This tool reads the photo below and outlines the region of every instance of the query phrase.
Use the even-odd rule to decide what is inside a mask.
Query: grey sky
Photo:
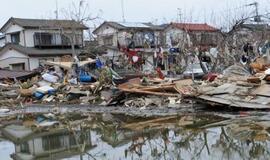
[[[182,12],[182,19],[186,18],[186,21],[203,22],[207,22],[211,21],[211,23],[219,24],[225,18],[229,15],[229,11],[237,11],[244,8],[252,11],[254,8],[240,7],[249,3],[254,2],[254,0],[124,0],[125,15],[126,21],[140,21],[138,22],[148,21],[155,22],[157,18],[159,23],[174,21],[177,19],[177,8],[181,8]],[[55,0],[2,0],[1,5],[0,14],[2,18],[0,20],[0,25],[4,24],[7,19],[12,16],[22,18],[54,18],[55,16],[54,12],[56,7]],[[121,0],[84,0],[89,3],[91,13],[94,15],[98,14],[100,9],[102,12],[100,22],[104,20],[111,20],[120,21],[122,20],[121,11]],[[78,3],[80,0],[58,0],[59,9],[61,14],[61,9],[70,7],[72,2]],[[268,7],[270,9],[270,0],[257,0],[260,5],[260,12],[265,13]],[[210,15],[215,15],[214,18]]]

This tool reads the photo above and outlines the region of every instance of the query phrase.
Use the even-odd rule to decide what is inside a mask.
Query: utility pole
[[[177,15],[178,19],[178,23],[181,23],[182,21],[182,10],[179,8],[177,8],[178,12]]]
[[[258,2],[253,2],[255,3],[252,3],[245,6],[254,6],[255,8],[255,19],[254,17],[255,22],[261,22],[261,20],[258,9],[258,4],[259,6]]]
[[[56,19],[60,18],[59,17],[58,6],[58,0],[55,0],[56,5],[55,16],[56,14]]]
[[[126,22],[125,17],[124,3],[124,0],[121,0],[121,4],[122,12],[122,18],[123,22]]]

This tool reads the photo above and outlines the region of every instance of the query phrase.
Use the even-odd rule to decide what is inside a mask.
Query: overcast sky
[[[174,21],[176,21],[180,9],[181,9],[182,21],[205,22],[210,22],[213,24],[219,24],[232,12],[237,13],[239,9],[245,8],[251,12],[255,9],[252,7],[244,7],[244,5],[254,2],[254,0],[123,0],[124,2],[125,19],[129,22],[151,22],[164,23]],[[56,9],[56,0],[1,0],[1,6],[0,13],[1,17],[0,21],[0,25],[3,25],[10,17],[27,18],[55,18],[54,12]],[[106,20],[122,21],[121,0],[85,0],[85,2],[89,4],[89,10],[94,16],[98,14],[101,18],[95,23],[99,23]],[[79,0],[58,0],[58,5],[60,17],[62,17],[62,13],[61,10],[70,8],[72,2],[79,3]],[[270,0],[257,0],[259,3],[260,12],[265,13],[268,7],[270,9]]]

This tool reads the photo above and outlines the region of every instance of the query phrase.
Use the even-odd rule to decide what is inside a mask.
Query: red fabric
[[[135,51],[128,51],[128,57],[131,57],[132,59],[133,56],[137,56],[137,52]]]
[[[140,51],[136,50],[131,50],[127,48],[122,47],[121,46],[120,51],[125,53],[125,54],[128,58],[131,63],[134,64],[138,62],[134,62],[133,61],[132,57],[135,56],[137,56],[139,57],[138,63],[139,62],[143,59],[139,56],[138,55],[138,52]]]
[[[210,82],[213,82],[218,76],[218,74],[213,73],[209,73],[202,79],[207,80]]]
[[[157,68],[156,70],[158,75],[160,79],[165,79],[165,77],[161,70],[161,68]]]

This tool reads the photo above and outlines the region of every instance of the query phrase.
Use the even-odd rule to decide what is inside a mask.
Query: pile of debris
[[[190,79],[183,80],[179,79],[172,79],[163,77],[161,72],[157,75],[145,75],[141,73],[131,76],[130,75],[122,77],[111,68],[102,64],[99,60],[89,59],[85,61],[79,61],[75,62],[70,59],[65,58],[58,62],[48,61],[44,62],[43,68],[40,68],[38,72],[25,72],[19,73],[18,71],[2,70],[7,75],[10,77],[1,79],[0,87],[2,92],[0,96],[0,104],[4,107],[14,107],[35,104],[79,104],[88,105],[92,104],[97,105],[122,105],[130,107],[137,107],[142,108],[152,106],[165,106],[169,104],[174,105],[181,103],[183,99],[183,95],[191,94],[193,81]],[[127,77],[133,78],[135,79],[130,79]]]
[[[12,106],[16,107],[25,104],[81,104],[88,105],[92,104],[105,106],[110,105],[120,105],[128,107],[136,107],[142,109],[148,107],[162,107],[166,106],[173,107],[181,107],[180,104],[187,103],[199,102],[216,106],[221,105],[242,108],[268,109],[270,102],[270,66],[264,57],[256,59],[253,63],[248,65],[242,64],[237,64],[228,68],[221,74],[216,74],[210,73],[203,78],[203,80],[198,81],[193,79],[173,78],[165,78],[160,71],[156,74],[148,75],[138,74],[138,78],[128,79],[121,76],[112,69],[107,66],[103,66],[98,60],[89,59],[85,61],[72,62],[70,61],[52,62],[48,61],[43,69],[39,72],[23,72],[4,70],[0,70],[0,87],[1,91],[0,98],[0,102],[1,106]],[[3,74],[7,75],[1,77]]]
[[[196,87],[193,98],[198,101],[215,107],[219,106],[234,107],[238,108],[255,109],[270,109],[270,87],[269,83],[270,73],[270,69],[260,60],[253,63],[250,64],[251,72],[248,71],[243,64],[234,65],[225,70],[223,75],[218,76],[213,82],[204,82],[203,84]],[[253,75],[250,73],[254,73]]]
[[[90,59],[86,61],[81,61],[77,63],[77,68],[74,69],[75,62],[45,62],[45,67],[38,72],[15,71],[0,69],[0,90],[1,88],[0,102],[1,106],[18,106],[18,104],[52,103],[55,104],[61,103],[74,104],[80,104],[99,103],[102,99],[100,96],[100,92],[105,89],[111,89],[114,85],[113,79],[122,79],[113,70],[107,67],[96,68],[96,60]],[[72,73],[75,71],[77,73]]]

